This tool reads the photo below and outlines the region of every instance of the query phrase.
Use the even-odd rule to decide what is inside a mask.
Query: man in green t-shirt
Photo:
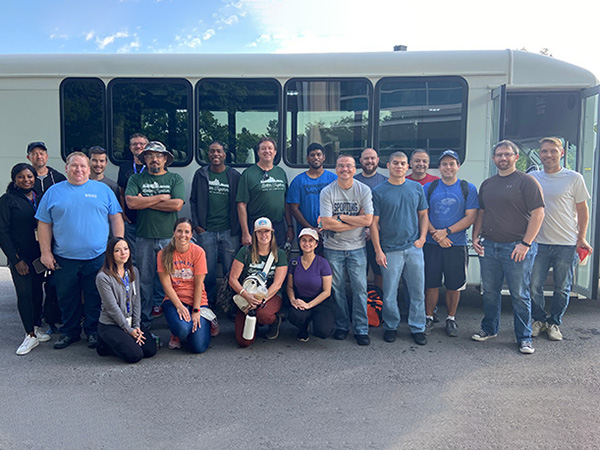
[[[258,146],[257,155],[259,159],[258,163],[248,168],[242,173],[237,192],[238,212],[242,238],[242,245],[252,245],[252,227],[255,220],[261,217],[268,217],[272,222],[278,247],[282,248],[288,243],[292,242],[294,235],[290,209],[285,199],[288,188],[287,176],[282,168],[273,165],[277,151],[275,141],[271,138],[265,137],[260,139]]]
[[[142,322],[144,326],[149,327],[153,318],[162,315],[162,309],[161,304],[164,296],[158,280],[156,263],[158,252],[168,244],[173,234],[173,227],[184,202],[185,191],[183,179],[180,175],[168,172],[165,168],[173,162],[173,156],[160,141],[151,141],[139,156],[146,163],[147,171],[132,175],[128,182],[125,192],[125,198],[129,208],[137,211],[136,247],[137,255],[137,265],[140,275],[142,302]]]

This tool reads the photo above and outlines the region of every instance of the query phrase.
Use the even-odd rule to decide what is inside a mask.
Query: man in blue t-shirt
[[[466,287],[466,271],[468,258],[466,230],[474,223],[479,206],[476,186],[458,179],[457,175],[460,167],[460,161],[457,153],[449,149],[441,154],[438,163],[441,179],[427,183],[423,187],[429,206],[429,231],[424,248],[425,262],[425,285],[426,333],[430,333],[434,326],[434,310],[438,302],[439,292],[443,278],[446,289],[446,303],[448,311],[445,328],[448,336],[455,337],[459,334],[455,317],[460,297],[460,291]]]
[[[54,349],[62,349],[79,340],[81,332],[81,318],[84,314],[83,328],[88,340],[88,347],[95,348],[97,344],[97,330],[101,301],[95,282],[96,275],[103,264],[110,226],[113,236],[124,237],[124,228],[120,205],[113,191],[106,184],[90,179],[90,165],[88,157],[79,151],[68,155],[66,167],[67,180],[51,186],[42,199],[36,213],[38,221],[38,234],[41,253],[41,262],[49,269],[54,271],[63,324],[60,337],[54,344]],[[86,303],[82,305],[82,293]]]
[[[323,169],[323,165],[325,161],[325,155],[323,146],[318,143],[312,143],[308,146],[306,159],[309,166],[309,170],[300,174],[293,179],[288,189],[286,202],[290,205],[291,212],[299,226],[300,229],[307,228],[312,228],[318,231],[318,218],[320,214],[320,193],[323,188],[337,179],[337,175]]]
[[[371,229],[371,237],[375,251],[377,264],[381,267],[383,278],[383,301],[384,341],[395,342],[397,329],[400,322],[400,313],[397,300],[398,286],[404,270],[410,300],[408,323],[413,338],[418,345],[424,345],[428,342],[425,333],[424,285],[424,270],[423,249],[428,229],[427,204],[422,187],[418,182],[404,179],[408,166],[408,157],[402,152],[396,152],[391,155],[387,165],[390,175],[389,179],[372,190],[374,213]]]

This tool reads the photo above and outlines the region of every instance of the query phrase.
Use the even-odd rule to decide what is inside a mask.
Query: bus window
[[[402,151],[409,155],[415,149],[426,149],[430,154],[431,166],[436,168],[439,155],[446,149],[456,150],[463,162],[465,157],[467,93],[468,89],[466,81],[459,77],[408,77],[406,78],[386,78],[379,81],[376,87],[379,121],[376,147],[379,151],[382,161],[387,161],[387,157],[396,151]]]
[[[369,113],[371,105],[372,89],[371,83],[365,79],[339,80],[316,80],[294,79],[285,84],[286,139],[286,161],[292,166],[306,165],[305,153],[309,143],[316,142],[322,144],[325,149],[326,165],[332,168],[339,153],[348,153],[358,158],[362,150],[370,145],[370,134]]]
[[[565,153],[565,157],[561,164],[574,171],[576,167],[575,157],[577,148],[580,112],[579,107],[580,103],[579,92],[521,92],[515,93],[507,92],[505,131],[505,138],[513,141],[518,145],[522,153],[517,163],[517,169],[524,171],[541,169],[541,164],[538,154],[540,145],[539,140],[544,137],[557,137],[562,140]]]
[[[173,166],[183,166],[189,164],[192,158],[192,88],[189,82],[183,79],[127,79],[122,78],[112,80],[108,86],[109,104],[110,108],[109,115],[112,146],[111,159],[115,164],[131,158],[129,150],[129,136],[135,133],[144,133],[150,141],[156,140],[162,142],[174,155]]]
[[[268,79],[201,79],[197,85],[198,117],[199,133],[198,137],[199,149],[198,159],[200,163],[204,164],[208,163],[208,147],[215,140],[223,143],[228,153],[228,162],[234,165],[249,165],[255,162],[255,149],[261,136],[269,136],[279,143],[279,125],[280,85],[276,80]]]
[[[60,89],[61,111],[62,149],[61,153],[64,160],[71,152],[84,150],[92,146],[99,146],[106,147],[105,122],[105,84],[98,78],[67,78],[61,84]]]

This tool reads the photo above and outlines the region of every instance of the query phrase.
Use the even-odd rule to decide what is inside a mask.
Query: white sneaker
[[[43,331],[41,327],[35,326],[34,329],[37,338],[39,342],[47,342],[47,341],[51,340],[51,336]]]
[[[31,337],[30,335],[26,334],[23,342],[19,347],[16,352],[16,354],[20,356],[28,354],[31,350],[39,345],[39,340],[35,337]]]
[[[519,351],[524,354],[533,354],[535,351],[531,342],[527,341],[522,341],[519,347]]]
[[[546,330],[547,328],[547,324],[543,322],[539,321],[534,321],[532,325],[532,337],[538,337],[541,332]]]
[[[547,328],[547,333],[550,340],[556,341],[560,341],[564,338],[563,337],[558,325],[554,324],[549,324]]]

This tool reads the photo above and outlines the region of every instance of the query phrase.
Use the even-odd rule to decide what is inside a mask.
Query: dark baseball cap
[[[460,165],[460,161],[459,156],[454,150],[448,149],[444,151],[443,151],[440,156],[438,160],[438,164],[444,157],[448,156],[454,158]]]
[[[45,143],[41,141],[36,141],[28,144],[27,149],[27,154],[29,154],[33,149],[38,148],[43,148],[46,152],[47,150],[47,148]]]

